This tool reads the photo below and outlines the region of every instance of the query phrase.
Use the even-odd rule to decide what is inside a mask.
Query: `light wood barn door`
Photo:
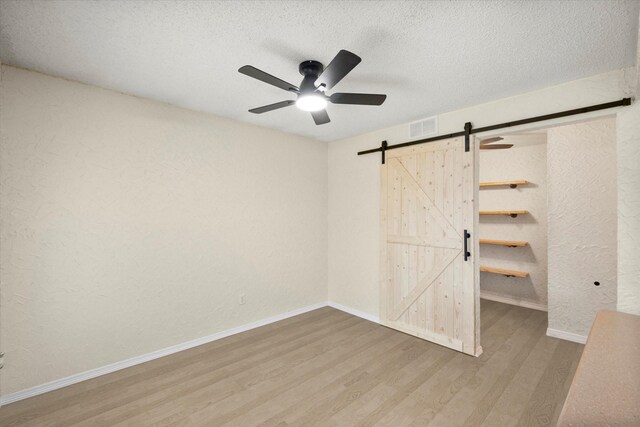
[[[381,170],[381,236],[382,240],[381,321],[384,325],[465,353],[478,356],[482,352],[479,341],[479,303],[478,240],[474,233],[477,228],[477,182],[476,169],[477,150],[472,139],[470,152],[464,152],[463,137],[386,151],[386,161]],[[471,256],[464,260],[464,229],[470,233],[467,243]]]

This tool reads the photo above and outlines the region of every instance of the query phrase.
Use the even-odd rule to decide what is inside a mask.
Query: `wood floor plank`
[[[285,422],[280,418],[288,412],[288,408],[296,408],[306,403],[315,401],[318,394],[326,390],[336,390],[349,384],[366,374],[366,369],[370,363],[386,353],[406,348],[408,344],[412,342],[412,338],[404,334],[398,334],[387,328],[380,327],[381,338],[376,344],[341,362],[329,368],[322,374],[301,383],[294,385],[288,390],[254,407],[239,417],[231,421],[228,425],[240,426],[253,425],[257,423],[264,425],[277,425]]]
[[[305,416],[310,412],[317,409],[323,405],[325,396],[320,392],[316,392],[314,396],[313,400],[309,400],[302,405],[298,405],[294,408],[290,407],[285,410],[286,414],[285,422],[290,423],[301,415]],[[375,359],[370,361],[367,365],[368,370],[375,371],[378,366],[383,366],[391,362],[393,352],[386,352],[381,354]],[[407,340],[403,351],[408,353],[407,359],[415,358],[416,350],[421,344],[413,340]],[[338,395],[343,396],[345,392],[344,387],[348,388],[349,386],[345,384],[337,388],[335,383],[330,386],[323,389],[328,391],[328,396]],[[322,374],[326,371],[332,369],[340,359],[330,360],[318,368],[314,369],[313,374]],[[358,383],[369,376],[370,372],[364,372],[354,375],[353,371],[349,373],[356,378],[344,378],[346,383]],[[223,416],[214,418],[214,422],[222,424],[242,413],[228,413]],[[346,351],[342,359],[349,357],[350,351]],[[307,375],[304,379],[311,379],[315,376]],[[283,387],[279,392],[285,392],[288,387]],[[305,423],[296,423],[300,425]]]
[[[530,398],[547,366],[550,362],[557,346],[560,340],[543,335],[520,368],[516,375],[508,385],[498,400],[493,406],[484,423],[488,426],[495,425],[500,420],[508,419],[512,425],[517,424],[519,416],[524,410]]]
[[[517,329],[506,336],[504,342],[500,344],[496,350],[488,354],[486,359],[480,359],[477,363],[482,365],[470,377],[465,386],[452,397],[438,412],[431,422],[435,425],[465,425],[466,420],[480,405],[484,397],[500,379],[505,368],[512,368],[516,360],[526,354],[545,329],[543,319],[534,314],[527,316],[522,328]]]
[[[556,391],[557,400],[555,407],[554,412],[551,418],[554,423],[559,420],[563,407],[565,401],[568,395],[572,382],[574,374],[576,371],[581,358],[584,347],[583,345],[576,345],[575,348],[575,353],[570,367],[561,386],[561,390]]]
[[[382,404],[396,393],[397,389],[386,384],[382,383],[373,388],[365,398],[355,400],[350,405],[335,413],[327,422],[328,425],[345,426],[351,426],[355,425],[369,414],[373,412]]]
[[[480,320],[481,324],[481,331],[484,332],[486,331],[505,314],[512,308],[512,306],[487,300],[482,300],[481,306],[486,307],[484,310],[481,310],[481,316]]]
[[[129,401],[137,395],[142,396],[182,382],[182,372],[192,373],[194,364],[197,368],[206,360],[214,360],[222,366],[230,363],[249,362],[255,360],[255,355],[246,351],[249,344],[257,353],[265,353],[269,347],[277,347],[285,343],[294,343],[312,333],[331,332],[338,322],[347,322],[351,316],[342,314],[337,316],[324,310],[325,314],[318,317],[306,314],[302,316],[309,321],[297,324],[291,328],[286,327],[271,340],[268,332],[266,340],[252,340],[232,349],[225,342],[232,337],[169,356],[63,389],[14,404],[21,407],[18,412],[5,418],[4,411],[14,406],[10,405],[0,409],[0,421],[9,425],[21,425],[31,420],[36,425],[68,425],[74,422],[79,422],[82,418],[76,419],[78,414],[87,414],[91,411],[99,412]],[[118,374],[126,371],[139,373],[132,376],[126,376],[120,380],[99,385],[89,392],[83,389],[66,399],[56,399],[50,405],[29,405],[32,400],[46,400],[52,394],[57,394],[83,386],[88,383]],[[176,361],[173,366],[165,366],[164,361]]]
[[[514,355],[510,355],[508,362],[502,365],[500,374],[494,382],[493,380],[490,388],[476,403],[474,410],[463,423],[467,425],[479,425],[483,423],[493,407],[501,396],[516,374],[530,353],[534,345],[539,339],[539,334],[533,333]],[[541,322],[539,331],[541,332],[546,329],[546,323]]]
[[[410,394],[418,388],[423,383],[437,372],[444,366],[453,359],[456,355],[448,351],[441,355],[436,362],[427,369],[417,374],[415,378],[398,392],[397,392],[365,417],[355,425],[362,426],[367,426],[372,425],[386,415],[390,410],[394,408]]]
[[[55,391],[0,408],[0,426],[143,426],[150,425],[309,426],[313,425],[350,426],[466,425],[507,426],[553,425],[558,417],[582,349],[581,345],[546,337],[546,313],[482,300],[481,313],[483,355],[477,359],[327,307]]]
[[[192,390],[201,391],[209,382],[226,378],[230,372],[242,372],[247,366],[269,360],[292,349],[301,348],[315,340],[333,336],[337,329],[354,326],[359,323],[347,317],[341,317],[326,323],[322,322],[316,329],[301,328],[308,332],[303,335],[297,334],[292,336],[284,343],[279,340],[259,346],[249,344],[243,348],[241,353],[233,354],[224,353],[222,358],[208,356],[196,358],[196,362],[162,377],[171,381],[167,384],[163,382],[150,384],[143,382],[134,387],[128,388],[124,394],[98,407],[91,408],[83,408],[71,418],[68,413],[65,418],[68,425],[79,423],[111,425],[126,417],[129,408],[133,407],[137,412],[141,412],[143,417],[148,408],[162,407],[162,404],[172,400],[175,397],[164,392],[166,387],[170,387],[176,393],[182,394]],[[233,391],[240,392],[240,388],[234,383],[231,387],[223,387],[215,391],[221,399]],[[147,401],[160,396],[160,400],[142,405],[140,399]],[[109,417],[115,411],[116,417]]]
[[[443,358],[452,356],[450,352],[433,346],[418,345],[410,350],[402,353],[392,352],[387,353],[366,370],[366,374],[346,385],[344,389],[339,392],[329,389],[321,396],[315,394],[313,406],[302,410],[298,409],[298,415],[284,417],[287,424],[296,425],[313,425],[318,421],[344,410],[355,401],[365,397],[375,386],[392,380],[398,370],[408,369],[414,372],[427,372]]]
[[[219,383],[215,391],[215,395],[222,399],[232,394],[241,392],[242,388],[235,382],[221,382],[230,377],[232,373],[245,371],[247,365],[254,366],[277,359],[279,355],[288,354],[288,352],[306,348],[306,344],[327,338],[332,340],[338,331],[358,325],[358,320],[344,318],[339,321],[323,325],[301,336],[297,335],[292,337],[284,344],[280,341],[258,347],[251,344],[244,348],[241,354],[234,354],[220,358],[212,357],[200,357],[199,363],[188,366],[186,370],[176,371],[164,377],[172,379],[171,386],[173,391],[179,395],[187,395],[192,392],[207,393],[211,384]],[[103,425],[113,425],[128,418],[129,408],[133,408],[141,414],[129,421],[134,422],[141,418],[151,418],[148,410],[162,408],[167,408],[164,404],[175,399],[175,396],[164,392],[165,384],[141,384],[143,392],[134,395],[120,396],[118,402],[112,402],[109,408],[103,406],[90,413],[86,410],[78,417],[68,421],[76,422],[80,419],[88,424],[99,423]],[[208,394],[209,399],[213,399],[214,394]]]
[[[176,396],[168,395],[159,390],[149,396],[145,396],[143,401],[135,401],[134,404],[139,406],[139,416],[132,418],[122,418],[122,411],[115,411],[107,417],[102,416],[98,419],[113,426],[122,421],[128,422],[153,423],[156,418],[178,417],[175,413],[181,407],[181,403],[198,401],[198,396],[205,396],[208,402],[224,399],[241,393],[246,388],[236,380],[239,375],[241,379],[247,372],[259,372],[262,368],[267,375],[270,371],[270,366],[275,368],[276,363],[284,359],[298,357],[304,358],[303,352],[314,352],[318,346],[322,346],[340,338],[344,335],[343,339],[349,339],[353,333],[365,333],[362,322],[358,319],[352,319],[331,324],[317,331],[324,331],[320,336],[315,333],[308,334],[304,337],[305,341],[295,340],[284,345],[280,344],[270,349],[260,351],[251,347],[245,349],[245,353],[253,355],[249,360],[236,360],[232,363],[217,367],[216,365],[205,366],[194,373],[175,388]],[[219,394],[220,390],[235,392]],[[170,401],[172,405],[164,405]],[[183,412],[187,409],[181,408]]]
[[[409,424],[420,425],[427,425],[457,393],[473,380],[481,368],[492,359],[492,355],[500,353],[492,352],[485,352],[481,358],[472,358],[472,362],[465,355],[459,354],[435,375],[409,394],[405,393],[405,397],[399,405],[388,412],[377,424],[381,425],[405,425]],[[518,332],[518,328],[530,313],[513,309],[501,316],[502,322],[496,322],[494,327],[486,330],[487,345],[489,349],[497,347],[492,341],[500,342],[500,348],[508,341],[503,336],[511,338]]]
[[[359,336],[358,342],[370,343],[370,333],[375,331],[374,325],[359,319],[352,319],[356,321],[341,331],[334,331],[311,345],[301,346],[278,357],[263,358],[263,361],[244,369],[224,370],[214,377],[198,377],[199,385],[182,391],[178,397],[173,397],[171,406],[147,405],[148,411],[135,419],[130,419],[126,421],[150,423],[166,423],[170,419],[189,418],[193,423],[201,414],[192,418],[192,414],[196,414],[203,411],[214,411],[218,413],[223,410],[231,410],[235,402],[243,404],[255,394],[262,393],[269,396],[272,390],[278,382],[283,382],[300,371],[304,371],[315,364],[318,358],[344,351],[344,345],[354,345],[353,335]],[[212,399],[212,394],[219,390],[225,390],[237,386],[236,392],[223,395],[218,399]],[[289,360],[286,371],[280,370],[277,365],[280,360]],[[246,375],[254,376],[253,381]],[[301,363],[294,363],[298,358]],[[263,377],[258,378],[262,371]]]
[[[48,415],[72,402],[87,406],[87,395],[100,401],[110,396],[101,396],[103,390],[117,390],[125,388],[142,380],[159,375],[166,371],[173,371],[176,367],[184,365],[204,354],[229,354],[238,349],[243,350],[248,343],[257,344],[261,342],[266,342],[273,346],[273,337],[280,337],[285,340],[287,336],[304,334],[305,329],[312,330],[323,324],[328,324],[337,319],[345,319],[348,315],[326,307],[261,327],[217,341],[203,345],[140,365],[118,371],[35,397],[14,403],[0,409],[0,421],[7,423],[24,413],[35,414],[34,408]],[[38,405],[32,405],[33,399],[37,399]],[[77,399],[83,397],[82,401]]]
[[[527,426],[554,425],[559,415],[558,407],[561,407],[568,391],[565,385],[567,376],[575,366],[576,353],[581,350],[576,344],[565,341],[561,341],[556,348],[554,354],[537,385],[536,388],[518,422],[518,426]]]

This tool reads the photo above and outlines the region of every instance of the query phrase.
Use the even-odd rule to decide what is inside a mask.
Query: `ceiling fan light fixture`
[[[384,94],[350,93],[334,93],[330,96],[326,96],[326,91],[331,89],[338,83],[361,62],[361,58],[351,52],[344,50],[340,50],[327,67],[315,60],[305,60],[299,64],[299,73],[304,76],[299,88],[296,86],[249,65],[242,66],[237,70],[242,74],[279,88],[289,93],[297,93],[297,100],[290,99],[248,110],[254,114],[260,114],[276,110],[296,104],[299,109],[310,113],[316,125],[321,125],[329,123],[330,119],[326,110],[327,103],[378,106],[383,104],[386,98]]]
[[[311,94],[313,95],[304,95],[299,97],[296,101],[296,106],[300,109],[304,111],[313,112],[323,110],[327,105],[327,101],[321,96]]]

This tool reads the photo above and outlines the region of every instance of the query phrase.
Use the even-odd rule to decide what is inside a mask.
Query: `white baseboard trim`
[[[126,368],[130,367],[214,341],[295,316],[327,306],[327,302],[321,302],[250,323],[233,328],[200,338],[172,346],[98,368],[76,374],[40,385],[36,386],[0,397],[0,406],[1,406],[51,391]]]
[[[340,304],[330,301],[329,301],[327,305],[338,310],[342,311],[375,323],[380,323],[379,316],[372,315]]]
[[[509,304],[514,305],[546,312],[548,310],[547,306],[542,304],[525,300],[507,296],[495,294],[490,292],[481,291],[480,296],[481,299],[489,300]]]
[[[564,331],[548,328],[546,334],[548,336],[561,339],[578,343],[585,344],[587,340],[587,336],[581,335],[576,334]]]

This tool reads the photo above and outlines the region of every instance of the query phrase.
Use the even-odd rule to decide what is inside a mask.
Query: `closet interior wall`
[[[513,135],[502,135],[504,139],[498,144],[513,144],[512,149],[480,150],[479,170],[480,182],[496,182],[526,180],[530,183],[512,188],[508,186],[481,187],[479,193],[479,211],[507,210],[527,210],[529,214],[519,215],[515,218],[505,215],[480,216],[479,238],[484,239],[528,242],[526,246],[513,248],[505,246],[480,244],[480,265],[530,273],[528,277],[511,277],[490,273],[480,273],[481,296],[517,304],[522,303],[545,310],[547,306],[547,162],[546,132],[542,131],[536,133]]]

